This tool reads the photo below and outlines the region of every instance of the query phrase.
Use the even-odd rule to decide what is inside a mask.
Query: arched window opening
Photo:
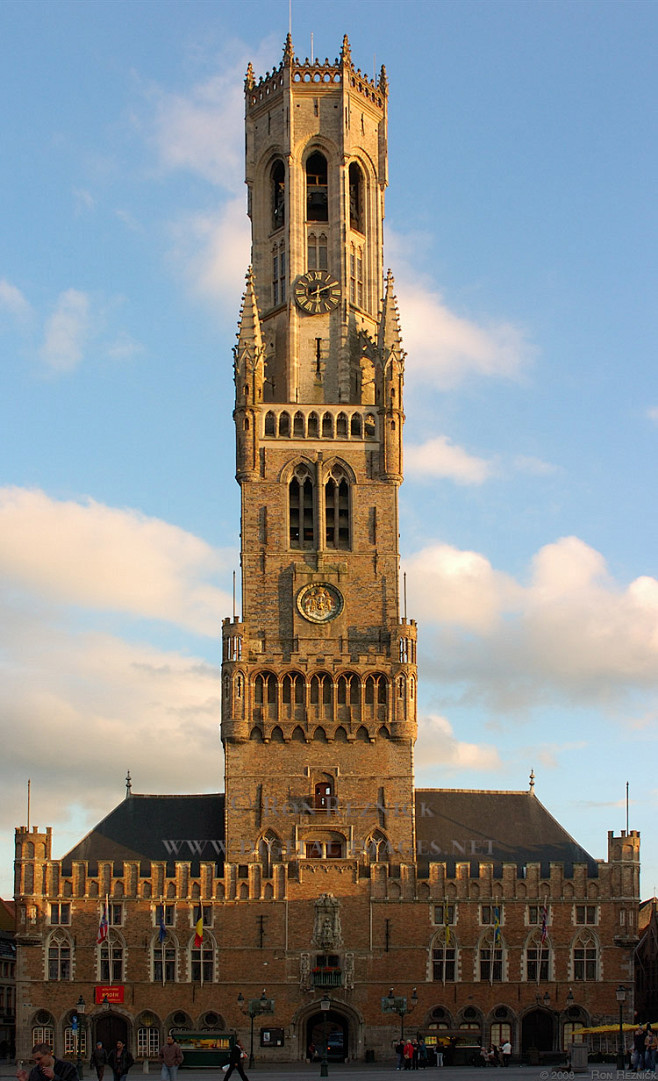
[[[503,943],[500,933],[495,930],[487,934],[487,937],[481,940],[479,950],[479,979],[483,982],[500,982],[503,978]]]
[[[337,465],[332,470],[330,475],[325,484],[325,543],[327,548],[349,550],[350,542],[349,486],[344,470]]]
[[[363,308],[363,300],[364,296],[363,287],[363,249],[359,246],[352,244],[350,247],[350,301],[353,305]]]
[[[70,937],[64,932],[59,931],[53,933],[49,941],[48,952],[48,980],[72,980],[72,949]]]
[[[550,947],[547,940],[541,941],[541,935],[537,933],[528,940],[526,947],[526,978],[527,982],[537,983],[549,980],[550,962]]]
[[[353,414],[351,418],[351,423],[350,428],[352,437],[361,438],[362,434],[362,419],[360,414]]]
[[[271,742],[284,743],[284,738],[282,729],[278,725],[272,730],[271,737]]]
[[[366,844],[366,850],[368,858],[372,862],[387,862],[389,854],[389,844],[384,834],[379,830],[375,830],[371,835]]]
[[[598,952],[596,940],[590,933],[583,933],[575,940],[573,948],[573,975],[574,981],[594,981],[598,979]]]
[[[323,414],[322,421],[322,438],[333,438],[333,417],[329,412]]]
[[[292,740],[298,742],[305,742],[305,737],[304,732],[301,726],[297,725],[293,731],[292,736]]]
[[[276,230],[285,226],[285,168],[283,162],[279,160],[274,163],[271,172],[272,198],[272,229]]]
[[[326,270],[328,266],[327,249],[327,237],[325,233],[318,235],[313,232],[308,235],[307,260],[308,270],[317,269]]]
[[[355,230],[363,233],[365,231],[363,217],[363,176],[360,168],[358,164],[354,162],[349,165],[349,197],[350,219],[350,227]]]
[[[389,729],[384,724],[378,731],[377,735],[381,738],[386,739],[390,739],[390,734]]]
[[[159,983],[172,982],[176,981],[176,942],[170,933],[166,933],[162,942],[159,935],[154,941],[152,947],[152,961],[153,981]]]
[[[316,811],[325,812],[329,812],[335,809],[335,803],[333,791],[333,784],[330,778],[324,778],[315,784],[314,789],[314,807]]]
[[[304,418],[302,413],[298,412],[294,415],[293,428],[293,434],[295,438],[304,438],[305,433],[304,428]]]
[[[284,411],[281,414],[279,418],[279,435],[283,437],[290,437],[290,418],[288,413]]]
[[[315,547],[315,531],[314,527],[315,517],[315,490],[309,468],[303,465],[296,469],[289,486],[289,543],[291,548],[302,548],[311,549]]]
[[[249,736],[250,740],[258,742],[263,742],[263,735],[262,731],[258,726],[254,726],[251,731]]]
[[[264,435],[272,437],[276,435],[276,421],[275,414],[270,411],[265,415]]]
[[[376,433],[375,422],[375,416],[372,414],[367,414],[365,418],[365,434],[366,438],[374,438]]]
[[[336,437],[346,439],[348,435],[347,415],[343,413],[340,413],[337,418],[336,423]]]
[[[99,954],[99,980],[103,983],[123,983],[124,955],[124,943],[115,931],[110,930],[107,938],[100,947]]]
[[[369,736],[368,731],[366,727],[362,725],[357,731],[356,736],[357,741],[364,742],[369,742]]]
[[[263,878],[271,878],[273,871],[273,864],[281,862],[282,850],[282,845],[279,836],[272,830],[268,830],[261,838],[258,844],[258,850],[259,858],[263,868]]]
[[[200,946],[195,949],[194,944],[195,939],[191,938],[190,949],[190,969],[192,982],[212,983],[214,979],[214,957],[215,951],[213,937],[204,928],[204,935]]]
[[[318,150],[308,157],[306,165],[307,199],[307,221],[328,221],[328,194],[327,165],[326,158]]]
[[[341,725],[339,725],[335,732],[334,738],[335,742],[340,742],[344,743],[348,742],[346,729]]]

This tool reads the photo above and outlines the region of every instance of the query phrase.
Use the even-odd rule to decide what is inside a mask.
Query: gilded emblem
[[[297,609],[305,619],[315,623],[322,623],[330,621],[341,613],[343,606],[343,597],[339,590],[332,585],[325,583],[313,583],[302,588],[297,595]]]

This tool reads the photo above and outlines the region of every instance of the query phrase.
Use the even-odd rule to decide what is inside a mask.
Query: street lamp
[[[388,996],[382,997],[381,1004],[382,1013],[397,1013],[400,1017],[400,1039],[404,1040],[404,1019],[405,1015],[413,1011],[417,1005],[418,999],[416,987],[414,987],[412,993],[410,1001],[412,1005],[408,1005],[408,1001],[406,996],[395,996],[393,988],[390,988]]]
[[[331,1004],[330,999],[325,996],[320,1000],[320,1006],[323,1016],[323,1046],[320,1073],[320,1077],[328,1077],[328,1044],[327,1017]]]
[[[615,992],[617,1001],[619,1005],[619,1032],[617,1062],[617,1070],[624,1071],[624,1062],[625,1058],[624,1047],[623,1022],[623,1005],[626,999],[627,990],[625,986],[619,985]]]
[[[72,1022],[72,1027],[75,1034],[76,1046],[76,1065],[79,1081],[82,1081],[83,1075],[83,1064],[81,1054],[82,1035],[85,1030],[84,1025],[85,1020],[86,1004],[81,994],[75,1007],[77,1012],[73,1015]]]
[[[254,1020],[256,1016],[274,1012],[274,1000],[267,997],[266,991],[264,988],[260,998],[250,1000],[245,1008],[245,999],[241,992],[238,994],[237,1001],[242,1012],[250,1017],[251,1026],[250,1029],[250,1042],[249,1069],[254,1068]]]

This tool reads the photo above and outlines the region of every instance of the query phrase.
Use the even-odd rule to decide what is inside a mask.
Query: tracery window
[[[274,163],[271,172],[272,200],[272,229],[277,230],[285,225],[285,168],[283,162],[279,160]]]
[[[302,464],[296,468],[289,486],[289,543],[291,548],[304,548],[311,549],[316,546],[315,537],[315,488],[310,469]]]
[[[455,982],[457,969],[457,942],[454,932],[447,927],[442,927],[434,936],[432,942],[432,977],[434,981],[447,982]]]
[[[166,933],[164,939],[156,938],[152,947],[152,963],[153,981],[162,984],[176,981],[177,944],[171,933]]]
[[[99,948],[99,981],[110,983],[116,982],[121,983],[124,978],[124,942],[117,932],[110,930],[108,936]]]
[[[525,956],[526,964],[526,981],[533,982],[548,981],[550,977],[550,946],[547,939],[542,943],[540,934],[533,934],[527,943]]]
[[[137,1055],[140,1057],[154,1057],[158,1055],[160,1048],[160,1040],[159,1029],[155,1024],[150,1026],[140,1026],[137,1030]]]
[[[194,948],[194,936],[190,941],[190,970],[192,982],[199,982],[208,983],[213,982],[214,976],[215,945],[213,937],[205,930],[201,946]]]
[[[363,247],[352,244],[350,247],[350,302],[355,305],[361,308],[363,307]]]
[[[493,931],[488,933],[480,941],[478,953],[478,979],[483,982],[498,982],[503,980],[503,959],[504,945],[500,932]]]
[[[353,229],[362,233],[365,232],[363,205],[363,175],[359,166],[355,161],[349,165],[349,195],[350,227]]]
[[[48,980],[72,980],[72,946],[70,937],[64,931],[56,931],[51,935],[48,945]]]
[[[328,193],[327,162],[325,156],[318,151],[314,151],[308,158],[306,164],[307,204],[307,221],[328,221]]]
[[[598,949],[596,940],[592,934],[584,931],[574,942],[572,953],[573,977],[574,981],[594,981],[598,979]]]
[[[272,252],[272,303],[274,307],[284,303],[286,299],[286,268],[287,262],[286,258],[285,243],[283,239],[280,242],[273,245]]]
[[[328,266],[327,245],[327,236],[323,233],[318,235],[314,231],[308,234],[307,253],[307,265],[309,270],[317,269],[326,270]]]
[[[348,550],[350,543],[349,487],[345,471],[339,466],[334,466],[325,484],[325,543],[327,548]]]

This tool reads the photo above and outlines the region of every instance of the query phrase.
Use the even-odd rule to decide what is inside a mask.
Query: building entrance
[[[533,1048],[539,1051],[552,1051],[554,1047],[553,1035],[554,1031],[554,1024],[552,1015],[545,1010],[536,1009],[525,1015],[522,1021],[521,1038],[522,1049],[524,1053]]]
[[[344,1061],[348,1054],[349,1040],[349,1023],[346,1018],[334,1011],[329,1010],[324,1013],[320,1012],[312,1015],[307,1022],[307,1056],[314,1061],[319,1061],[322,1057],[323,1048],[326,1040],[327,1046],[327,1058],[331,1061]]]
[[[128,1025],[124,1018],[114,1014],[110,1013],[98,1017],[95,1022],[94,1044],[100,1041],[108,1053],[115,1048],[118,1041],[124,1043],[133,1054],[135,1049],[129,1047],[128,1036]]]

